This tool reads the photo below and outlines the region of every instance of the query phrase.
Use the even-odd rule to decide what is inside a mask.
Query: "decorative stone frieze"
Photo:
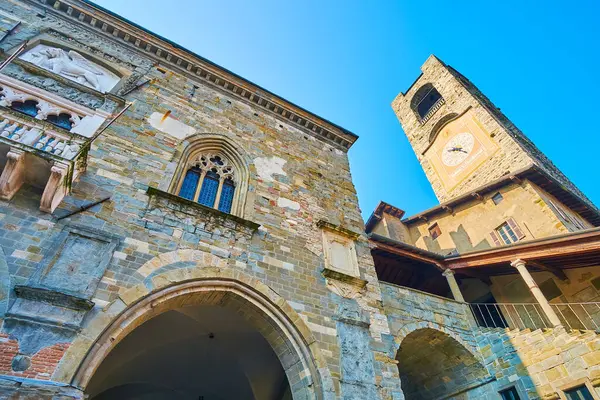
[[[89,87],[102,92],[108,91],[117,84],[120,78],[105,68],[89,60],[74,50],[66,51],[61,48],[49,46],[44,44],[39,44],[23,54],[20,58],[31,63]]]
[[[50,2],[45,0],[39,0],[38,4],[42,5],[49,13],[71,20],[80,24],[84,24],[95,33],[102,36],[109,35],[111,39],[148,56],[157,61],[185,74],[201,80],[205,84],[227,93],[228,95],[257,107],[261,108],[265,111],[338,148],[346,150],[357,140],[357,136],[346,130],[300,108],[290,107],[290,103],[261,88],[255,86],[237,76],[225,74],[222,69],[202,58],[185,51],[179,51],[170,44],[146,34],[142,35],[119,22],[97,12],[92,7],[65,1]]]
[[[69,101],[32,85],[20,81],[11,77],[0,74],[0,106],[10,108],[12,103],[16,101],[23,102],[29,100],[34,100],[37,104],[37,114],[34,119],[45,121],[50,115],[69,114],[72,127],[68,132],[76,135],[68,135],[68,139],[76,141],[78,136],[85,138],[91,137],[108,117],[110,114],[102,110],[94,110]],[[52,130],[57,131],[65,131],[67,130],[48,123],[45,125]],[[61,136],[59,132],[53,136]]]

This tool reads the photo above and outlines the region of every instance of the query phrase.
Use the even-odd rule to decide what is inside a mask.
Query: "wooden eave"
[[[516,270],[509,264],[517,259],[524,259],[532,270],[546,270],[555,272],[566,269],[596,266],[600,266],[600,227],[587,230],[575,232],[478,251],[470,252],[458,255],[443,255],[431,252],[417,247],[375,234],[369,234],[371,249],[375,252],[385,252],[388,256],[432,265],[440,270],[451,269],[459,273],[480,277],[508,274],[514,274]]]
[[[385,251],[389,253],[409,259],[433,265],[440,269],[444,269],[442,265],[444,258],[442,255],[435,253],[404,243],[393,240],[377,234],[370,234],[369,236],[371,248]]]
[[[369,234],[379,221],[383,218],[383,214],[385,213],[395,217],[401,219],[406,212],[390,204],[383,201],[380,201],[378,205],[369,218],[365,226],[365,231]]]
[[[445,258],[443,264],[447,268],[458,270],[472,268],[479,268],[510,267],[510,263],[517,259],[522,259],[527,262],[542,263],[549,266],[564,269],[569,268],[600,265],[600,227],[587,230],[509,245],[482,251],[472,252]]]

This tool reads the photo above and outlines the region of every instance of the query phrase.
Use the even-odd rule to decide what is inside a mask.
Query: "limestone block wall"
[[[489,248],[495,246],[489,234],[510,218],[514,219],[525,236],[521,240],[529,240],[541,238],[567,232],[566,228],[548,205],[540,196],[539,189],[527,181],[523,181],[520,185],[514,184],[502,188],[498,191],[504,199],[497,205],[491,199],[496,192],[483,196],[483,200],[474,200],[457,207],[451,212],[444,212],[432,217],[429,221],[415,220],[408,224],[410,231],[410,237],[415,238],[414,245],[432,251],[439,251],[443,249],[456,249],[460,252],[464,252]],[[434,241],[430,236],[428,228],[436,222],[443,233]]]
[[[231,277],[245,276],[265,285],[264,293],[276,293],[299,319],[297,326],[306,327],[322,379],[326,399],[341,395],[343,333],[338,332],[336,311],[344,293],[329,290],[321,273],[324,267],[322,231],[315,225],[320,219],[358,234],[356,248],[360,278],[368,283],[355,301],[365,316],[360,336],[369,341],[364,349],[372,352],[372,374],[353,376],[383,398],[391,398],[393,361],[385,357],[389,350],[387,321],[381,306],[381,296],[361,217],[345,151],[292,124],[188,74],[164,66],[153,68],[154,60],[117,42],[99,28],[94,32],[48,9],[36,14],[20,2],[0,4],[0,9],[24,21],[17,33],[2,44],[3,50],[49,29],[111,62],[132,68],[137,73],[135,82],[144,84],[123,96],[125,101],[136,103],[89,148],[87,169],[52,216],[38,211],[41,190],[26,186],[9,202],[0,202],[0,243],[10,278],[0,281],[0,320],[16,301],[15,286],[27,284],[42,265],[45,254],[56,248],[58,235],[68,226],[92,228],[119,240],[91,300],[94,304],[81,325],[86,335],[47,332],[34,323],[16,327],[3,324],[0,353],[16,355],[0,362],[0,374],[69,383],[86,352],[99,335],[131,303],[159,287],[175,284],[181,280],[207,278],[199,269]],[[257,230],[237,219],[204,214],[168,196],[151,197],[149,187],[168,192],[185,148],[196,139],[217,138],[233,143],[248,167],[248,183],[243,218],[261,226]],[[47,89],[78,101],[90,101],[94,93],[69,88],[51,83]],[[59,216],[106,197],[111,199],[71,217],[58,220]],[[35,72],[15,68],[13,75],[39,85]],[[177,256],[193,250],[205,256],[188,259]],[[51,352],[52,360],[39,356]],[[59,350],[67,356],[55,356]]]
[[[485,367],[473,331],[473,318],[466,304],[415,290],[386,283],[381,283],[384,306],[395,344],[390,357],[396,358],[403,394],[407,399],[426,399],[451,397],[469,393],[470,398],[493,398],[494,373]]]
[[[595,332],[566,332],[562,329],[511,331],[499,329],[483,329],[477,332],[478,343],[486,363],[497,371],[499,387],[505,387],[520,382],[518,387],[527,393],[531,399],[558,400],[565,390],[586,384],[598,391],[600,384],[600,338]]]

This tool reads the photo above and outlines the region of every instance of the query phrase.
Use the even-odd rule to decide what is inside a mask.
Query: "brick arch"
[[[284,299],[262,282],[238,270],[217,268],[209,267],[169,270],[153,277],[150,289],[141,284],[122,292],[121,296],[91,320],[66,352],[62,362],[53,377],[56,381],[69,382],[77,388],[84,389],[103,360],[114,347],[129,333],[144,322],[164,312],[182,305],[207,304],[212,294],[219,293],[226,295],[226,302],[246,306],[243,310],[248,320],[255,323],[256,329],[264,335],[281,361],[293,391],[293,399],[325,399],[333,397],[333,382],[325,361],[310,330],[299,316]]]

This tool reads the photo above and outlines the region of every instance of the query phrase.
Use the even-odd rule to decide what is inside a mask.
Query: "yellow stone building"
[[[513,347],[521,366],[513,365],[516,375],[501,384],[499,392],[504,399],[535,397],[562,399],[589,399],[598,397],[598,336],[600,317],[600,217],[598,210],[467,78],[432,55],[422,67],[422,74],[407,91],[397,96],[392,105],[415,152],[441,204],[407,218],[402,210],[382,201],[366,223],[379,280],[397,285],[399,290],[410,288],[445,297],[452,297],[468,307],[480,332],[476,336],[486,342],[487,332],[497,331],[497,343],[482,347],[489,357],[496,357],[511,365],[503,356],[500,341]],[[401,387],[418,398],[436,398],[429,391],[427,383],[443,377],[438,374],[402,364],[411,361],[418,364],[419,351],[399,352],[400,377],[424,385]],[[518,375],[528,376],[531,380],[525,385]],[[399,312],[395,309],[386,313],[392,316]]]

